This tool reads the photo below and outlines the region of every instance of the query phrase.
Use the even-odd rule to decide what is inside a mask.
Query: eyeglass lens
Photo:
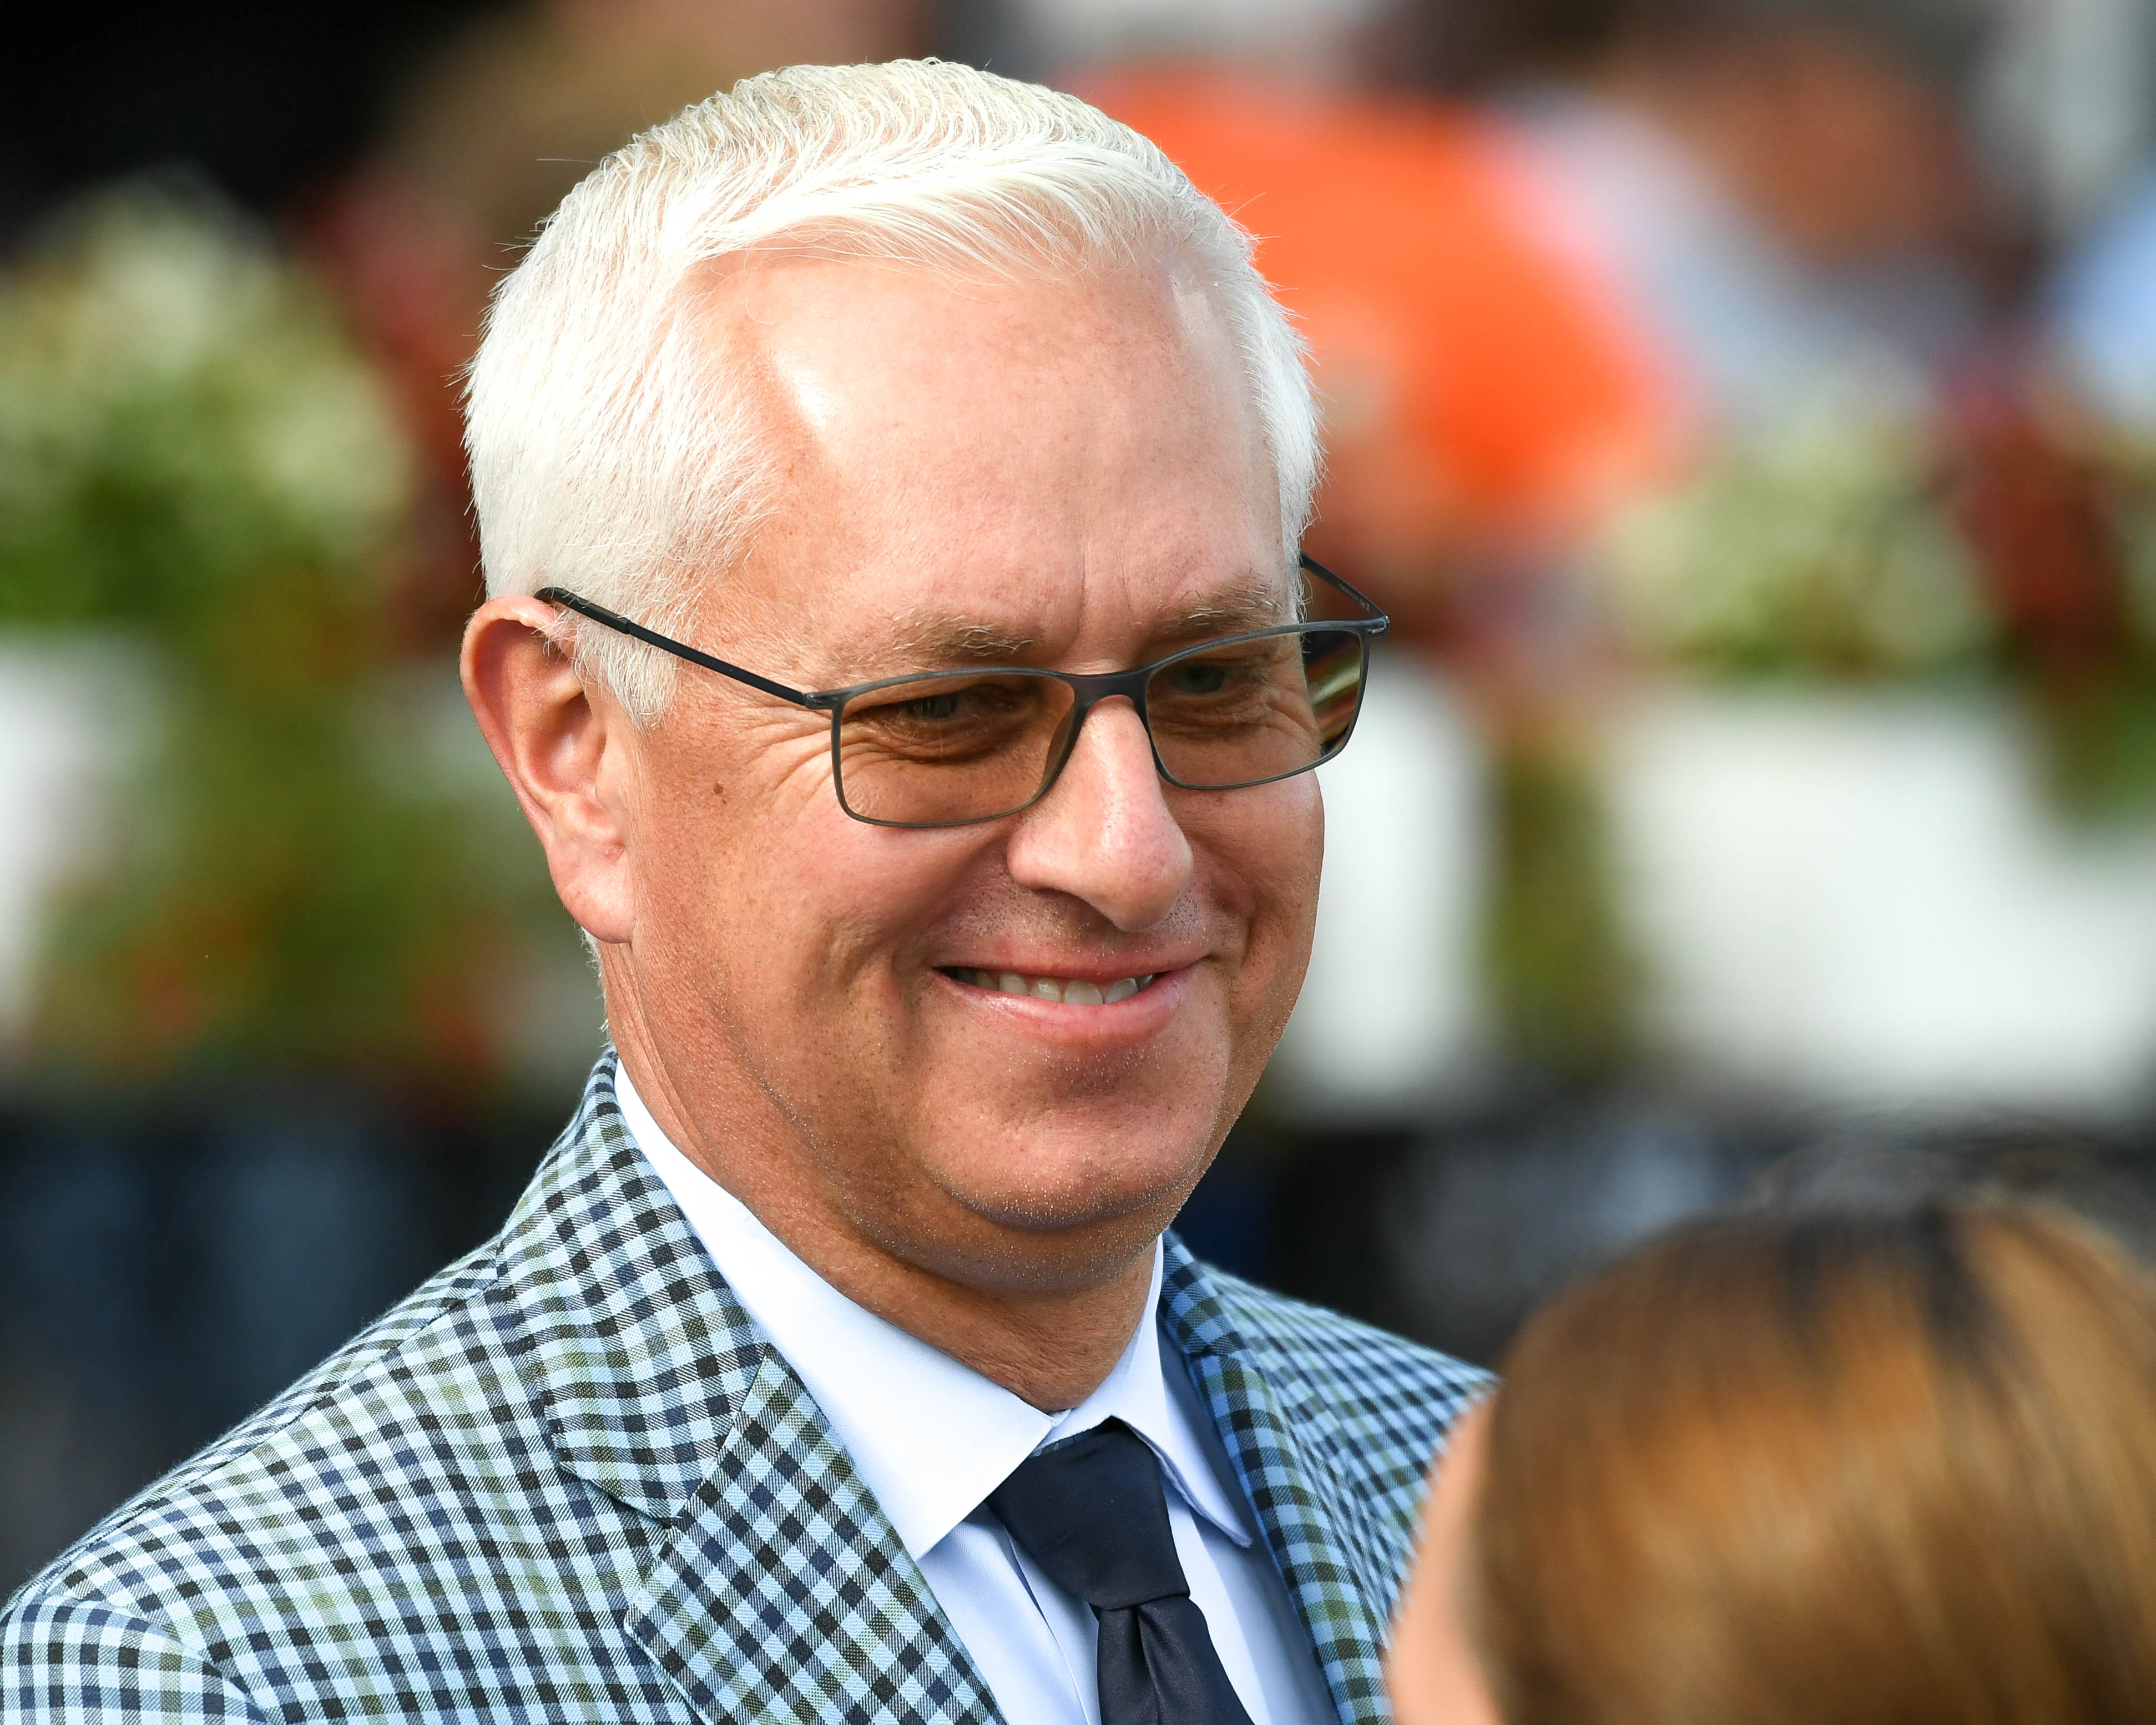
[[[1075,696],[1072,685],[1044,672],[935,674],[886,685],[850,700],[836,720],[839,793],[851,813],[871,821],[910,825],[952,824],[991,819],[1020,809],[1036,798],[1066,752]],[[1145,685],[1144,706],[1159,765],[1170,781],[1188,788],[1224,790],[1307,771],[1337,753],[1352,729],[1364,686],[1365,642],[1357,632],[1315,626],[1193,649],[1158,666]]]

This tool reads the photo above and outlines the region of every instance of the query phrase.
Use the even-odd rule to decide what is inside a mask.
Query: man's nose
[[[1070,759],[1049,794],[1019,818],[1009,846],[1008,867],[1020,885],[1081,898],[1119,929],[1132,932],[1151,927],[1167,915],[1191,880],[1194,861],[1188,840],[1167,803],[1145,726],[1127,698],[1105,701],[1088,715]]]

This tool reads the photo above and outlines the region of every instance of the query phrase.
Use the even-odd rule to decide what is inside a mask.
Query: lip
[[[1050,1041],[1071,1052],[1107,1051],[1144,1042],[1166,1028],[1191,993],[1197,966],[1188,963],[1154,972],[1155,981],[1137,994],[1111,1005],[1073,1004],[1009,993],[961,982],[940,968],[934,972],[936,995],[969,1015],[988,1015],[981,1021]],[[1038,968],[1024,972],[1017,964],[997,965],[996,968],[1105,983],[1146,971],[1105,970],[1096,964],[1067,969]]]
[[[1109,958],[1075,958],[1047,954],[1029,955],[999,951],[986,954],[973,952],[939,961],[934,968],[942,973],[964,968],[1091,982],[1103,988],[1118,979],[1150,975],[1161,978],[1196,965],[1205,955],[1200,948],[1188,947],[1118,955]]]

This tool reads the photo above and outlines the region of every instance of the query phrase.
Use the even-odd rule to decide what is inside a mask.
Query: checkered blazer
[[[997,1721],[996,1703],[942,1610],[803,1386],[735,1298],[628,1134],[616,1101],[610,1054],[598,1065],[577,1114],[498,1238],[442,1273],[264,1409],[124,1507],[18,1593],[0,1620],[0,1712],[9,1722],[102,1720],[832,1721],[861,1725]],[[1343,1722],[1389,1719],[1380,1684],[1380,1640],[1408,1549],[1426,1461],[1480,1376],[1458,1363],[1201,1267],[1170,1238],[1161,1307],[1306,1629]]]

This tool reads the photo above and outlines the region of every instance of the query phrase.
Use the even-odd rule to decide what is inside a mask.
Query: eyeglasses
[[[1194,790],[1228,790],[1262,784],[1305,773],[1337,757],[1353,732],[1367,680],[1370,639],[1389,629],[1389,618],[1347,583],[1305,556],[1300,564],[1309,577],[1304,614],[1345,598],[1363,614],[1344,620],[1311,620],[1230,635],[1121,673],[1086,674],[1002,666],[889,677],[832,691],[800,691],[706,654],[559,588],[542,588],[535,597],[785,701],[830,714],[833,778],[842,808],[856,820],[894,828],[938,828],[991,821],[1020,812],[1047,794],[1070,757],[1086,716],[1104,700],[1130,699],[1147,729],[1158,773],[1171,784]]]

